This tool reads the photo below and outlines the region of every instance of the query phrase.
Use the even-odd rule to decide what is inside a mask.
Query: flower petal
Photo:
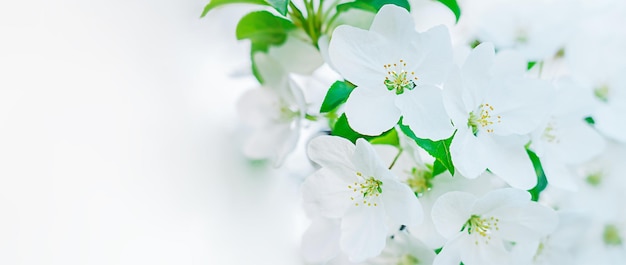
[[[349,141],[343,138],[334,136],[319,136],[309,141],[307,153],[310,159],[323,167],[338,173],[344,173],[351,177],[345,178],[345,181],[349,183],[353,182],[353,178],[356,171],[352,163],[351,158],[355,151],[355,146]]]
[[[385,214],[382,207],[351,207],[346,213],[341,222],[341,232],[340,245],[342,250],[348,255],[351,262],[361,262],[369,258],[379,255],[383,249],[386,243],[387,231],[388,230],[385,221]]]
[[[382,164],[382,160],[381,160],[371,144],[364,139],[359,137],[356,142],[356,148],[354,152],[354,155],[351,160],[357,171],[360,172],[366,176],[376,176],[378,172],[381,168],[386,171],[390,171]]]
[[[382,190],[383,190],[382,197],[386,213],[394,224],[410,226],[415,225],[422,222],[424,217],[424,213],[421,205],[414,193],[407,185],[403,184],[396,180],[387,178],[383,181]]]
[[[391,63],[398,58],[392,58],[388,55],[391,45],[379,34],[346,25],[343,25],[336,28],[331,39],[328,50],[329,57],[334,67],[344,78],[358,86],[366,86],[380,85],[383,90],[386,71],[383,65]]]
[[[545,206],[539,204],[535,202],[529,202],[527,205],[514,207],[502,207],[492,212],[493,216],[499,219],[499,225],[498,235],[504,239],[515,242],[528,242],[538,240],[554,231],[558,223],[558,216],[554,210]]]
[[[316,209],[320,216],[330,218],[341,218],[352,203],[350,199],[352,193],[348,186],[347,182],[342,181],[343,176],[325,168],[322,168],[306,178],[301,188],[305,199],[305,203],[309,211],[315,213]]]
[[[504,188],[491,191],[479,199],[476,203],[474,207],[471,211],[476,214],[483,215],[483,214],[492,215],[492,212],[498,209],[516,206],[525,205],[530,202],[531,196],[527,191],[511,188]]]
[[[401,110],[403,117],[403,123],[409,126],[418,138],[427,138],[435,141],[448,138],[453,134],[454,130],[443,104],[443,101],[441,89],[433,86],[421,86],[416,88],[412,91],[408,91],[404,94],[396,98],[396,106]]]
[[[301,248],[304,259],[309,263],[323,263],[330,260],[339,254],[340,223],[341,223],[339,219],[318,218],[313,221],[302,237],[302,244]]]
[[[413,18],[406,9],[392,4],[382,6],[373,20],[369,30],[375,32],[394,42],[398,43],[404,41],[411,36],[417,34]]]
[[[440,234],[446,238],[450,238],[459,233],[464,224],[468,221],[472,214],[471,210],[477,200],[475,196],[467,192],[451,191],[441,196],[434,204],[432,210],[432,217],[435,227]]]
[[[345,113],[351,128],[360,133],[366,135],[379,135],[393,127],[398,121],[401,115],[400,111],[395,105],[396,94],[388,91],[375,91],[362,87],[358,87],[353,90],[348,99],[345,106],[346,109]]]
[[[451,157],[454,165],[460,174],[467,178],[474,179],[484,172],[488,165],[488,160],[485,159],[483,153],[483,148],[479,139],[472,134],[467,128],[461,128],[463,129],[458,129],[451,143],[450,148]]]
[[[533,188],[536,184],[537,180],[534,167],[524,147],[525,137],[511,136],[503,137],[495,135],[490,135],[480,136],[481,140],[481,144],[484,151],[484,159],[487,161],[489,170],[501,178],[513,187],[526,190]]]
[[[415,52],[417,53],[416,60],[417,66],[414,70],[418,78],[416,84],[418,87],[424,85],[440,85],[445,79],[449,71],[453,64],[453,54],[450,37],[447,27],[440,25],[427,30],[429,31],[418,34],[415,43]]]

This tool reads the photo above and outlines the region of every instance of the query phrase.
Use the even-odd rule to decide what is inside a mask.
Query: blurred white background
[[[237,123],[234,105],[239,94],[255,85],[252,79],[232,79],[229,75],[238,69],[246,69],[248,58],[246,44],[235,41],[234,31],[236,23],[246,9],[236,6],[216,10],[203,20],[198,18],[207,0],[4,1],[0,2],[0,264],[295,264],[299,262],[298,243],[302,220],[292,213],[300,211],[296,181],[271,174],[269,170],[245,162],[238,150]]]

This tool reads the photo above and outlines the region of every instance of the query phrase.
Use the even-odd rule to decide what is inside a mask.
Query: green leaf
[[[267,5],[269,4],[263,0],[211,0],[205,7],[200,17],[205,17],[209,11],[210,11],[216,7],[229,4],[239,4],[237,3],[246,4]]]
[[[396,146],[399,146],[399,139],[397,131],[394,129],[391,130],[378,136],[373,137],[369,138],[369,142],[372,144],[384,144]]]
[[[588,117],[584,118],[584,119],[587,123],[591,125],[595,125],[595,121],[593,117]]]
[[[374,144],[388,144],[396,146],[400,145],[397,132],[393,128],[390,130],[385,132],[378,136],[368,136],[360,134],[352,129],[349,125],[345,113],[342,114],[334,125],[331,131],[331,135],[338,136],[342,137],[349,140],[355,144],[358,138],[363,138]]]
[[[461,10],[456,0],[435,0],[443,4],[447,7],[454,13],[456,20],[457,24],[461,14]]]
[[[383,5],[389,4],[393,4],[400,7],[404,8],[410,12],[410,5],[408,0],[355,0],[357,1],[340,4],[336,7],[338,13],[344,12],[350,9],[359,9],[370,12],[377,13]]]
[[[446,168],[441,161],[437,160],[435,160],[433,164],[432,175],[434,177],[446,171]]]
[[[340,105],[345,102],[355,86],[350,83],[346,81],[335,81],[329,89],[325,97],[320,109],[320,113],[327,113],[335,109]]]
[[[267,1],[272,7],[282,15],[285,16],[287,13],[287,8],[289,1],[290,0],[267,0]]]
[[[259,71],[258,72],[258,67],[254,59],[254,54],[258,52],[262,52],[266,53],[268,51],[269,45],[256,43],[253,42],[251,45],[251,54],[250,52],[251,58],[251,62],[252,72],[255,77],[260,84],[263,84],[264,82]]]
[[[236,29],[236,36],[238,40],[246,39],[250,39],[253,44],[261,46],[266,45],[279,45],[285,42],[287,38],[287,33],[296,27],[292,22],[283,18],[274,15],[267,11],[255,11],[257,12],[252,12],[244,16],[239,22]]]
[[[530,159],[531,160],[534,167],[537,178],[537,183],[535,187],[527,191],[531,194],[533,202],[534,201],[538,201],[540,194],[546,187],[548,183],[539,158],[538,157],[533,151],[527,149],[527,152]]]
[[[535,61],[529,61],[527,65],[527,70],[533,69],[531,68],[535,65],[536,65],[537,62]]]
[[[416,137],[412,130],[408,126],[400,124],[400,128],[404,133],[415,141],[417,145],[421,147],[425,150],[438,161],[453,175],[455,171],[454,166],[452,162],[449,147],[454,135],[447,139],[437,141],[433,141],[429,139],[423,139]]]

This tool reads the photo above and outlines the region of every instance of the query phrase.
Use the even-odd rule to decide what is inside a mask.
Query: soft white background
[[[299,262],[298,247],[302,220],[292,213],[300,211],[296,182],[273,174],[270,170],[248,164],[240,155],[234,104],[239,93],[255,84],[249,79],[235,81],[228,76],[234,71],[247,68],[246,44],[235,41],[234,30],[237,19],[246,11],[240,5],[217,10],[204,19],[198,19],[206,0],[4,1],[0,3],[0,264],[295,264]]]

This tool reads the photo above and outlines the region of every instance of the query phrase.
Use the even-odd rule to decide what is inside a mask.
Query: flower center
[[[409,173],[410,177],[406,181],[407,185],[411,188],[418,197],[422,196],[425,192],[429,191],[432,187],[431,181],[433,177],[431,171],[425,170],[421,170],[414,167]]]
[[[378,201],[377,199],[382,192],[382,188],[383,182],[374,178],[373,175],[367,178],[363,177],[362,173],[356,171],[356,175],[364,181],[360,182],[356,182],[352,185],[348,185],[348,189],[350,189],[353,193],[357,193],[353,196],[349,198],[355,202],[355,206],[361,205],[359,195],[362,197],[362,205],[371,206],[375,206],[379,205],[374,201]]]
[[[605,226],[603,234],[603,240],[606,245],[617,246],[622,245],[622,240],[620,236],[618,228],[614,225],[610,224]]]
[[[406,254],[402,256],[401,256],[397,263],[395,264],[400,265],[417,265],[420,263],[419,259],[414,256],[410,254]]]
[[[585,180],[588,184],[594,187],[598,187],[602,182],[603,174],[602,172],[595,172],[588,175]]]
[[[498,224],[500,219],[492,217],[486,218],[482,218],[478,215],[472,215],[460,230],[465,232],[466,228],[469,235],[476,234],[486,238],[485,243],[488,244],[491,237],[491,233],[495,230],[499,230]],[[478,239],[474,242],[478,245]]]
[[[547,127],[544,130],[542,136],[542,138],[548,142],[553,143],[557,143],[557,145],[560,141],[557,136],[558,136],[558,131],[556,127],[554,122],[549,122]]]
[[[405,61],[401,59],[399,63],[389,64],[384,65],[385,71],[387,72],[387,76],[385,77],[384,84],[389,91],[394,91],[398,95],[402,94],[406,90],[410,90],[414,89],[416,85],[414,81],[418,81],[418,78],[414,76],[416,72],[408,72],[404,69],[407,65]]]
[[[491,114],[494,110],[493,106],[487,103],[479,105],[477,110],[469,113],[468,124],[467,122],[468,127],[472,129],[473,134],[476,136],[480,130],[484,128],[488,133],[493,133],[494,129],[490,127],[495,123],[501,123],[501,116],[492,117]]]
[[[594,89],[594,96],[599,100],[605,103],[607,103],[609,100],[610,92],[610,88],[609,86],[605,84]]]

